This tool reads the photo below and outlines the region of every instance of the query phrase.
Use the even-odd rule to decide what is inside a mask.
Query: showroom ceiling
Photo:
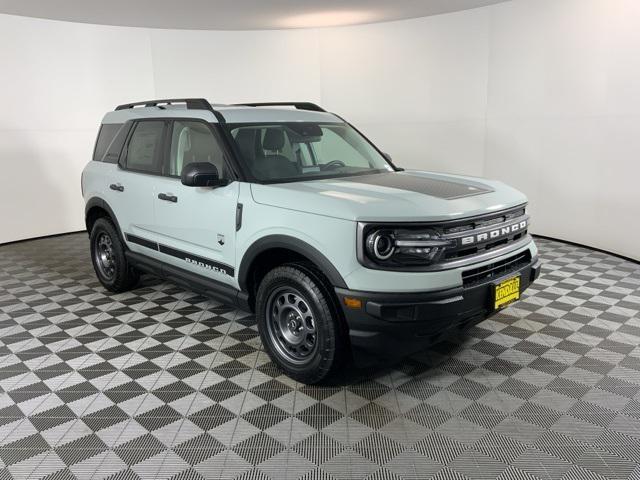
[[[178,2],[174,0],[66,0],[0,0],[0,13],[96,24],[164,28],[234,30],[301,28],[361,24],[428,16],[479,7],[502,2],[507,0],[396,0],[392,2],[384,0],[183,0]]]

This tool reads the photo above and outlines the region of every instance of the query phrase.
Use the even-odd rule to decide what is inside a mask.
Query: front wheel
[[[319,382],[328,376],[342,362],[345,345],[345,338],[340,328],[338,312],[330,292],[321,276],[312,269],[301,265],[285,265],[274,269],[265,276],[258,289],[256,301],[256,310],[258,326],[263,345],[272,360],[290,377],[303,383],[310,384]]]

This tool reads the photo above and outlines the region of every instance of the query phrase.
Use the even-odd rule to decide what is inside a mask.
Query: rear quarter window
[[[100,128],[94,149],[93,157],[93,161],[102,161],[105,154],[109,146],[122,126],[122,124],[103,124]]]

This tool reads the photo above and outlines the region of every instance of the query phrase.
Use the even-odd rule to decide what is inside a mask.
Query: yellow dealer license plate
[[[501,282],[501,283],[495,285],[494,306],[496,310],[503,308],[520,298],[520,276],[517,276]]]

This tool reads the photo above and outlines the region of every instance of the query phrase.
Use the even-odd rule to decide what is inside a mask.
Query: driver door
[[[193,162],[209,162],[215,165],[221,178],[230,178],[223,148],[216,132],[206,122],[190,119],[177,119],[170,122],[167,139],[169,143],[162,176],[157,179],[157,196],[154,200],[154,227],[159,243],[159,250],[164,261],[180,268],[229,284],[234,284],[235,264],[236,211],[240,184],[236,181],[221,187],[189,187],[181,184],[180,175],[184,166]]]

